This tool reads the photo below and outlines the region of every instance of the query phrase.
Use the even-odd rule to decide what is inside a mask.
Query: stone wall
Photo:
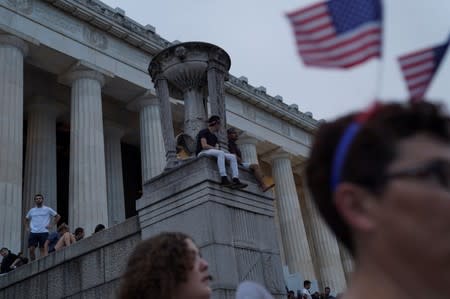
[[[137,217],[133,217],[122,223],[84,239],[77,243],[57,252],[21,267],[0,278],[0,299],[16,298],[114,298],[119,282],[119,278],[123,270],[130,252],[141,239],[140,230]]]

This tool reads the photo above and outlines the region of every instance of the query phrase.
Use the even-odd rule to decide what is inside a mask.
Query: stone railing
[[[141,239],[140,228],[136,217],[132,217],[124,222],[84,239],[68,247],[25,265],[0,277],[0,298],[111,298],[115,298],[120,277],[125,267],[128,256],[135,246]]]

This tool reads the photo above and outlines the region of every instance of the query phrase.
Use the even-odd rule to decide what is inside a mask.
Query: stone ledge
[[[100,250],[105,247],[128,237],[134,234],[138,234],[140,231],[139,223],[136,216],[126,220],[126,221],[84,239],[62,250],[52,253],[46,257],[42,258],[18,268],[15,270],[10,272],[6,275],[0,277],[0,289],[5,288],[14,284],[31,278],[36,275],[54,268],[77,258]]]

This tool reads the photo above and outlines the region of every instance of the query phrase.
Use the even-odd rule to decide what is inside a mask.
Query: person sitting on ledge
[[[128,261],[125,272],[122,276],[118,297],[120,299],[142,299],[147,298],[170,299],[176,298],[193,299],[206,299],[210,298],[212,292],[209,283],[212,278],[208,270],[208,264],[206,260],[202,258],[197,247],[191,238],[183,233],[175,232],[164,232],[139,243],[131,254]]]
[[[81,227],[77,227],[74,232],[74,236],[76,241],[79,241],[84,238],[85,234],[84,229]]]
[[[58,233],[60,237],[58,241],[54,247],[55,251],[57,251],[72,244],[76,242],[74,235],[70,233],[68,225],[64,223],[62,223],[58,228]]]
[[[237,160],[236,156],[234,154],[226,153],[222,150],[218,149],[218,139],[215,133],[219,131],[221,124],[219,116],[213,115],[208,120],[208,128],[202,130],[198,133],[197,138],[197,148],[196,153],[198,157],[203,156],[211,156],[217,158],[217,164],[221,178],[221,185],[233,188],[240,189],[244,188],[248,186],[247,184],[241,182],[238,177],[239,176]],[[232,174],[232,182],[229,181],[227,175],[225,165],[225,160],[229,161],[230,163]]]
[[[308,187],[319,210],[331,229],[354,257],[355,268],[350,278],[348,290],[339,298],[350,299],[450,298],[450,140],[450,118],[444,107],[423,101],[408,103],[390,103],[380,104],[363,113],[349,114],[320,126],[316,134],[306,169]]]
[[[267,185],[264,182],[264,176],[258,164],[252,164],[249,162],[244,162],[242,159],[242,155],[240,150],[236,143],[238,139],[238,135],[237,131],[233,128],[229,128],[227,131],[228,139],[228,148],[230,153],[236,155],[237,160],[238,164],[245,168],[250,170],[254,175],[257,181],[260,188],[265,192],[269,190],[275,186],[275,184]]]

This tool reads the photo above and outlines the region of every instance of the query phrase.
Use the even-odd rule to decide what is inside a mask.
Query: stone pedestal
[[[335,237],[319,214],[319,212],[313,202],[308,190],[303,189],[301,194],[305,202],[307,218],[308,218],[310,231],[312,239],[310,245],[313,249],[315,253],[315,261],[318,277],[319,284],[321,288],[330,287],[333,292],[340,293],[346,289],[346,281],[341,261],[340,253],[337,241]]]
[[[69,207],[69,222],[71,227],[83,227],[88,235],[92,232],[97,224],[101,223],[108,227],[108,213],[106,187],[105,156],[102,110],[101,88],[104,83],[105,77],[99,72],[80,67],[71,71],[67,76],[71,84],[71,117],[70,150]]]
[[[22,226],[22,187],[23,143],[23,96],[24,80],[23,82],[24,57],[28,50],[26,43],[16,37],[8,35],[0,35],[0,152],[0,239],[2,243],[14,252],[20,251],[21,239],[20,233]]]
[[[215,160],[207,157],[203,157],[188,162],[175,169],[167,171],[145,184],[143,197],[136,203],[143,240],[162,231],[180,231],[191,235],[200,248],[202,254],[209,263],[210,272],[214,278],[212,282],[213,298],[235,298],[235,290],[239,282],[246,280],[254,280],[264,285],[278,298],[284,298],[285,290],[274,221],[273,200],[259,192],[256,182],[250,173],[242,170],[241,178],[251,184],[244,191],[219,186],[220,178]]]
[[[300,273],[304,279],[312,280],[316,280],[316,277],[307,237],[301,212],[289,155],[286,153],[280,152],[271,156],[272,162],[272,173],[276,185],[275,194],[281,233],[285,258],[290,273]]]
[[[105,160],[106,176],[107,190],[108,212],[108,218],[109,226],[115,225],[124,221],[125,219],[125,211],[124,192],[122,168],[121,139],[124,134],[124,130],[118,125],[109,121],[105,121],[104,125],[105,141]]]
[[[227,149],[227,141],[225,132],[226,124],[224,82],[227,78],[231,63],[230,57],[223,49],[211,44],[200,42],[188,42],[174,45],[163,50],[153,57],[148,69],[150,75],[154,83],[160,103],[160,112],[163,119],[162,125],[167,161],[166,170],[176,166],[175,145],[173,133],[173,127],[169,97],[169,90],[172,97],[184,100],[185,106],[184,133],[189,135],[194,141],[199,130],[206,127],[205,119],[207,119],[205,98],[207,93],[211,110],[211,114],[220,116],[222,127],[217,133],[219,146],[223,149]]]

